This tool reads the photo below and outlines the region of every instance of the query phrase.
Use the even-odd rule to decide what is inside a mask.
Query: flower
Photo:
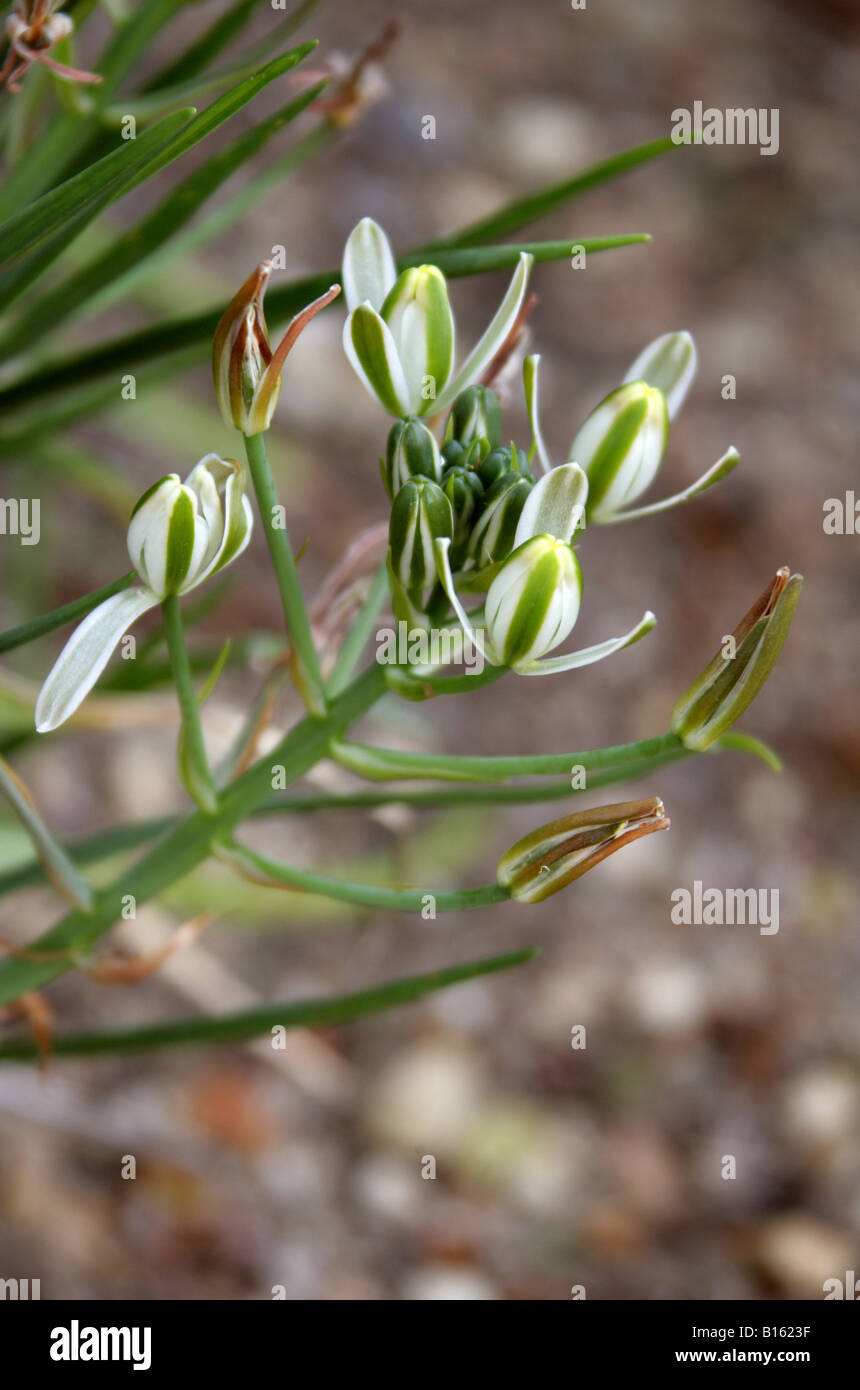
[[[303,308],[291,321],[278,347],[272,352],[263,307],[265,287],[272,270],[272,263],[264,260],[248,278],[230,303],[216,328],[213,344],[213,375],[216,395],[224,422],[249,436],[266,431],[270,426],[281,388],[281,374],[286,357],[307,323],[340,293],[340,286],[332,285],[325,293]]]
[[[436,579],[434,545],[436,538],[445,538],[449,543],[453,536],[454,519],[450,501],[439,485],[427,477],[420,476],[407,480],[396,496],[391,512],[389,534],[388,567],[397,617],[407,610],[407,605],[420,605],[423,591]]]
[[[732,726],[752,701],[770,674],[787,636],[802,589],[803,575],[791,575],[788,567],[782,567],[729,637],[724,638],[720,650],[709,665],[681,697],[673,709],[670,727],[690,750],[704,751]]]
[[[78,707],[99,678],[121,638],[135,620],[170,595],[187,593],[233,560],[246,548],[251,536],[253,515],[244,491],[244,475],[240,465],[211,454],[202,458],[182,484],[175,473],[162,478],[137,501],[126,536],[130,558],[143,583],[113,595],[93,610],[73,632],[44,683],[37,700],[35,716],[37,732],[49,732],[65,722]]]
[[[669,828],[671,822],[665,817],[663,804],[659,797],[645,800],[608,805],[569,815],[553,821],[524,837],[503,855],[497,866],[497,880],[518,902],[537,903],[555,894],[622,847],[646,835]]]
[[[508,290],[490,325],[457,374],[453,374],[455,326],[444,275],[433,264],[407,268],[398,275],[391,247],[383,230],[371,218],[363,218],[352,231],[345,246],[342,273],[348,315],[344,328],[344,351],[360,379],[380,405],[395,417],[420,416],[448,409],[464,389],[477,380],[507,338],[522,307],[533,258],[523,252]]]
[[[552,470],[534,485],[525,500],[515,530],[511,552],[502,561],[485,572],[490,578],[481,622],[475,628],[457,593],[449,557],[450,541],[445,537],[435,540],[436,565],[439,579],[465,633],[490,664],[508,667],[524,675],[548,674],[593,663],[638,640],[655,625],[654,613],[646,612],[635,628],[623,636],[563,656],[542,659],[562,643],[576,624],[582,595],[582,573],[571,542],[580,522],[588,491],[587,477],[575,463]]]
[[[711,468],[685,490],[661,501],[634,509],[630,505],[646,492],[659,471],[668,438],[670,424],[682,404],[696,369],[696,350],[690,333],[678,332],[663,335],[647,346],[631,365],[622,384],[611,392],[594,408],[574,438],[567,455],[583,469],[589,480],[588,521],[600,524],[617,523],[663,512],[699,494],[728,474],[741,459],[736,449],[731,446]],[[546,472],[552,468],[540,431],[538,403],[538,355],[532,355],[524,362],[524,385],[535,450]]]

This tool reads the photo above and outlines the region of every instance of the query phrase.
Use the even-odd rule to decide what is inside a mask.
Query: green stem
[[[91,913],[71,912],[28,948],[40,952],[74,949],[86,951],[115,924],[130,894],[138,906],[158,895],[210,857],[212,843],[228,834],[272,796],[272,766],[282,769],[284,786],[300,778],[326,754],[330,739],[339,734],[374,704],[385,689],[382,669],[375,664],[335,700],[325,721],[306,716],[272,751],[223,790],[216,815],[195,811],[171,827],[142,860],[127,868],[98,894]],[[64,973],[68,966],[59,961],[35,961],[16,958],[0,962],[0,1004],[8,1002]]]
[[[289,888],[363,906],[394,911],[421,912],[430,897],[436,911],[447,912],[473,909],[507,900],[510,895],[506,889],[495,883],[475,889],[440,891],[424,889],[398,889],[334,879],[326,875],[286,865],[262,855],[233,840],[228,840],[217,848],[217,857],[238,870],[244,876],[271,886],[282,885]]]
[[[187,789],[202,810],[211,816],[218,808],[218,798],[208,759],[185,641],[177,595],[169,595],[162,603],[165,632],[173,676],[177,691],[182,717],[184,747],[180,750],[180,770]]]
[[[376,572],[366,597],[350,629],[345,638],[327,682],[327,690],[330,696],[338,694],[349,680],[371,635],[380,611],[388,593],[387,564],[383,561]]]
[[[334,741],[331,751],[336,760],[361,775],[374,780],[429,778],[445,780],[494,781],[520,776],[572,773],[574,768],[605,770],[627,764],[670,756],[683,757],[689,753],[680,740],[673,732],[648,739],[599,749],[556,754],[540,754],[509,756],[478,756],[410,753],[378,748],[357,742]]]
[[[294,556],[285,527],[275,526],[275,518],[281,513],[267,455],[264,434],[244,437],[249,467],[271,558],[278,584],[289,637],[296,661],[296,681],[309,713],[323,719],[326,713],[326,697],[318,660],[299,580]]]
[[[60,1056],[149,1050],[181,1044],[239,1043],[271,1033],[274,1028],[334,1027],[381,1010],[417,1001],[432,992],[469,980],[524,964],[537,956],[537,949],[527,949],[508,954],[465,962],[428,974],[380,984],[362,992],[342,996],[275,1003],[213,1018],[197,1016],[113,1031],[72,1033],[55,1039],[52,1051]],[[18,1039],[0,1043],[0,1061],[29,1061],[38,1056],[37,1046],[31,1039]]]
[[[657,759],[643,759],[592,775],[586,788],[572,787],[569,778],[532,785],[514,784],[462,785],[416,790],[399,786],[342,793],[308,792],[270,797],[249,813],[253,817],[281,814],[309,814],[355,810],[372,810],[391,805],[406,805],[421,809],[449,809],[465,806],[522,805],[563,799],[619,782],[636,780],[691,754],[686,750],[679,750]],[[175,817],[165,816],[114,827],[79,840],[64,849],[75,864],[93,863],[152,841],[175,825]],[[43,880],[44,874],[37,860],[9,870],[0,876],[0,897]]]
[[[508,668],[486,665],[483,671],[460,675],[440,676],[418,676],[408,667],[392,665],[385,667],[387,683],[390,689],[402,697],[412,701],[421,701],[441,695],[466,694],[493,683],[508,674]]]

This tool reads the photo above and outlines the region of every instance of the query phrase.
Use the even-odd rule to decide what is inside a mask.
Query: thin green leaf
[[[168,355],[185,350],[206,351],[223,311],[223,303],[202,313],[115,339],[76,356],[70,354],[0,390],[0,415],[28,403],[107,376],[113,383],[121,373],[132,372],[155,360],[164,366]],[[515,244],[506,246],[444,251],[444,271],[450,278],[514,267],[522,251],[530,252],[538,263],[568,258],[572,245],[582,246],[592,253],[649,241],[647,234]],[[267,321],[275,327],[325,291],[340,272],[335,268],[269,290],[266,302]],[[399,269],[421,263],[422,254],[412,251],[398,260]]]
[[[101,254],[35,302],[29,302],[21,320],[0,344],[0,358],[13,355],[83,307],[90,313],[100,309],[123,288],[126,275],[145,273],[148,259],[191,219],[203,203],[239,168],[250,159],[274,136],[300,115],[326,85],[322,83],[301,95],[267,120],[247,132],[197,170],[170,192],[154,210],[127,233],[115,240],[106,254]],[[110,286],[110,295],[103,292]]]
[[[126,1051],[142,1051],[185,1044],[239,1043],[271,1033],[274,1028],[305,1028],[338,1026],[375,1013],[419,1001],[427,995],[457,984],[519,966],[536,958],[540,951],[533,948],[454,965],[428,974],[403,978],[353,994],[268,1005],[214,1018],[189,1017],[156,1024],[112,1031],[74,1033],[55,1038],[52,1051],[57,1055],[88,1055]],[[26,1061],[39,1056],[34,1042],[23,1038],[0,1045],[0,1061]]]
[[[612,156],[563,181],[543,188],[511,203],[494,213],[423,248],[422,254],[445,247],[458,248],[481,245],[512,234],[584,193],[678,147],[670,135],[636,146]]]
[[[244,28],[258,4],[258,0],[237,0],[211,26],[208,30],[178,57],[162,69],[144,87],[144,93],[159,91],[192,79],[199,73],[203,72],[220,52],[229,47]],[[267,34],[265,52],[270,54],[273,48],[297,28],[317,6],[319,0],[305,0],[279,24],[274,34]]]
[[[86,912],[90,910],[93,902],[93,889],[80,874],[69,857],[54,838],[43,821],[23,784],[6,762],[0,757],[0,789],[10,804],[30,839],[47,875],[65,898]]]
[[[198,115],[165,146],[160,143],[142,163],[139,159],[129,170],[125,178],[120,178],[117,186],[68,223],[48,245],[43,241],[38,256],[32,255],[12,273],[0,274],[0,299],[7,303],[22,292],[31,281],[41,274],[73,237],[92,221],[98,211],[135,188],[194,147],[261,92],[268,84],[295,66],[317,45],[311,42],[280,56],[224,94]],[[147,131],[132,144],[139,146],[146,142],[152,133]],[[172,118],[168,117],[153,129],[158,132]],[[4,260],[0,255],[0,271]]]
[[[112,36],[96,66],[103,80],[89,96],[91,114],[84,118],[66,113],[52,120],[30,155],[16,167],[6,180],[0,196],[0,215],[8,216],[11,211],[33,201],[60,178],[76,153],[84,150],[89,138],[98,128],[101,109],[107,105],[161,28],[186,4],[188,0],[144,0],[132,10],[127,21]]]
[[[0,635],[0,655],[32,641],[87,614],[107,599],[127,588],[136,580],[137,576],[134,570],[115,581],[82,597],[27,622]]]

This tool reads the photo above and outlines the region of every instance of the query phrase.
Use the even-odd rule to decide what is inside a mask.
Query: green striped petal
[[[348,316],[344,328],[343,342],[346,355],[365,386],[383,408],[393,415],[403,417],[416,413],[410,407],[409,390],[392,333],[377,311],[368,302],[360,305]]]
[[[407,270],[400,275],[383,304],[381,315],[391,330],[407,383],[412,413],[421,415],[438,408],[436,403],[450,376],[453,364],[455,330],[445,277],[435,266],[425,265]]]
[[[464,389],[479,378],[503,344],[513,328],[524,302],[534,256],[528,253],[522,253],[508,289],[500,306],[484,334],[466,360],[460,370],[437,398],[435,408],[439,411],[447,409]]]

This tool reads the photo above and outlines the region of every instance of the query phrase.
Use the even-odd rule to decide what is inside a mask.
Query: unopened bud
[[[423,422],[415,418],[396,421],[388,435],[385,459],[381,462],[384,485],[392,501],[410,477],[425,476],[438,483],[442,474],[442,461],[437,443],[432,433]]]
[[[265,287],[272,269],[271,261],[263,261],[247,280],[230,303],[216,329],[213,344],[213,375],[216,395],[223,419],[249,437],[269,429],[281,388],[281,374],[285,360],[296,339],[308,322],[340,293],[339,285],[332,285],[328,291],[303,309],[294,317],[278,347],[272,352],[263,307]]]
[[[539,903],[562,889],[622,847],[646,835],[669,828],[662,801],[658,798],[609,805],[573,814],[551,822],[518,841],[500,860],[497,869],[497,880],[518,902]]]
[[[802,589],[803,575],[791,575],[788,567],[782,567],[728,639],[724,639],[720,652],[678,701],[672,713],[671,728],[688,748],[697,751],[706,749],[734,724],[752,701],[772,670],[789,630]]]

